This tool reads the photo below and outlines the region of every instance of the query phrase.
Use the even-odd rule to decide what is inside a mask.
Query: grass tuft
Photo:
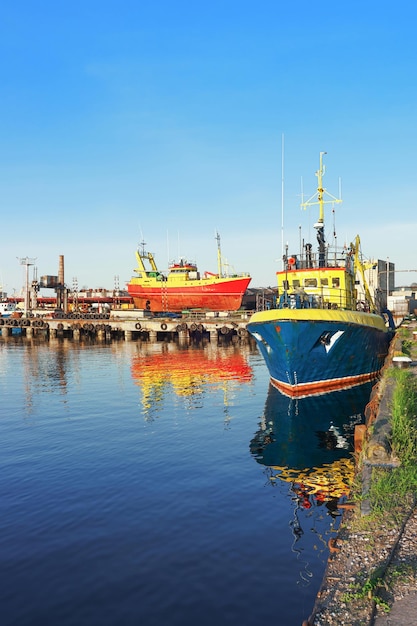
[[[395,385],[392,398],[391,417],[392,438],[390,442],[393,452],[400,462],[400,466],[394,469],[374,468],[373,471],[370,492],[370,498],[372,507],[375,512],[380,511],[390,512],[395,516],[405,506],[412,503],[417,491],[417,378],[410,370],[393,369],[390,373],[395,379]],[[403,351],[407,340],[403,337]],[[411,346],[406,346],[412,354]]]
[[[396,370],[396,383],[392,400],[392,417],[391,421],[392,433],[392,439],[391,444],[393,450],[403,465],[416,464],[417,460],[417,380],[415,376],[407,370]]]

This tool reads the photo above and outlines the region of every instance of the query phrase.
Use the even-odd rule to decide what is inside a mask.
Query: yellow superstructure
[[[285,298],[289,299],[286,305],[290,308],[302,308],[306,306],[310,308],[332,308],[353,309],[356,305],[354,298],[354,274],[345,267],[325,267],[321,268],[292,269],[277,272],[278,294],[280,298],[280,305],[285,306]],[[295,302],[298,306],[293,306]]]

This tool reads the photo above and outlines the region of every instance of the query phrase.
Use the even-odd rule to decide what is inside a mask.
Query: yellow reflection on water
[[[349,494],[354,478],[355,466],[353,458],[342,458],[318,467],[308,468],[301,470],[297,470],[285,467],[272,466],[270,478],[272,482],[278,479],[287,482],[291,483],[305,489],[306,493],[324,498],[340,498]]]

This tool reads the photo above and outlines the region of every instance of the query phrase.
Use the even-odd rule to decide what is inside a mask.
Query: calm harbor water
[[[0,504],[1,622],[3,626],[74,625],[212,626],[222,624],[253,626],[265,621],[283,626],[297,626],[310,615],[328,557],[327,543],[341,522],[335,504],[346,492],[351,473],[350,448],[354,422],[359,421],[370,392],[370,386],[312,400],[291,401],[269,386],[269,375],[255,346],[193,346],[181,348],[176,343],[143,343],[79,344],[66,340],[33,340],[0,337],[0,387],[1,407]]]

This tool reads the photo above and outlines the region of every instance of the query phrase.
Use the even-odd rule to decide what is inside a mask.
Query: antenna
[[[144,237],[142,229],[140,223],[139,226],[140,234],[141,236],[140,243],[138,244],[141,249],[141,250],[140,254],[145,255],[145,246],[147,245],[144,239]]]
[[[285,269],[284,254],[284,134],[282,134],[282,152],[281,156],[282,164],[282,170],[281,174],[282,178],[281,191],[281,239],[282,255],[283,269]]]
[[[141,242],[144,242],[144,237],[142,229],[140,224],[139,222],[139,227],[141,239]]]

